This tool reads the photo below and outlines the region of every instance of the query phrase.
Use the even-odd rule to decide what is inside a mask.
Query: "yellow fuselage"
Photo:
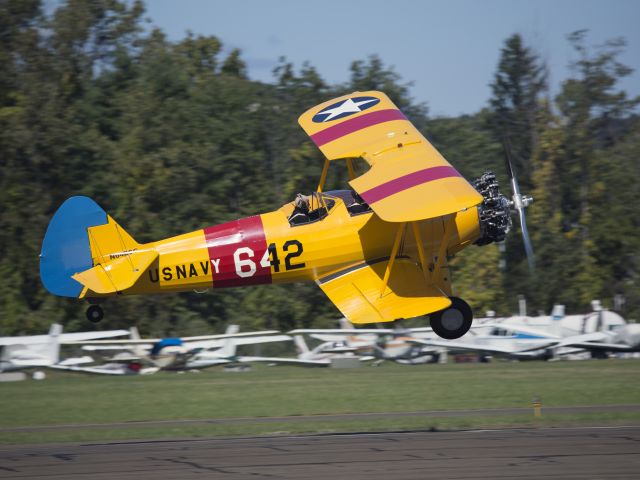
[[[351,213],[342,198],[347,198],[343,191],[323,193],[323,217],[305,224],[291,225],[288,220],[294,209],[293,202],[273,212],[246,218],[140,246],[139,251],[152,250],[158,252],[158,257],[139,278],[134,285],[121,293],[126,294],[158,293],[286,282],[314,281],[350,266],[389,258],[399,224],[382,221],[371,209],[363,213]],[[451,255],[478,239],[480,234],[477,207],[457,213],[455,217],[455,226],[447,241],[447,255]],[[444,234],[444,219],[441,217],[418,222],[426,263],[431,266],[436,262]],[[398,257],[404,256],[419,262],[415,239],[410,226],[406,226]],[[434,282],[446,293],[450,294],[450,281],[447,268],[443,268]],[[111,257],[117,257],[119,252],[114,252]]]

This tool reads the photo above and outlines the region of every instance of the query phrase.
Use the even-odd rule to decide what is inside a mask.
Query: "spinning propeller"
[[[504,140],[505,160],[508,174],[512,189],[513,194],[510,206],[518,212],[525,251],[530,271],[534,271],[534,254],[526,223],[525,209],[533,202],[533,197],[520,194],[519,185],[515,174],[511,160],[511,152],[509,139],[506,136]]]

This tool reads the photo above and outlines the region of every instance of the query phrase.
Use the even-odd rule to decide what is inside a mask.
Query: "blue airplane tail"
[[[40,257],[40,275],[42,283],[49,292],[58,296],[73,297],[77,298],[82,291],[83,285],[71,277],[75,274],[84,271],[93,267],[92,253],[87,228],[108,223],[108,217],[106,213],[98,204],[88,197],[80,196],[75,196],[68,199],[58,208],[50,222],[43,241]]]

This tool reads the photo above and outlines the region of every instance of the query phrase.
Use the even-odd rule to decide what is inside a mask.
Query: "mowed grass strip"
[[[322,419],[313,421],[289,422],[262,422],[257,417],[254,423],[248,424],[199,425],[133,426],[126,428],[93,428],[51,431],[27,432],[0,432],[0,444],[79,442],[142,441],[150,439],[181,439],[202,438],[216,436],[234,437],[241,436],[262,436],[308,434],[326,434],[352,432],[425,431],[444,431],[486,428],[522,428],[621,425],[636,425],[640,423],[640,412],[613,413],[545,414],[540,418],[535,418],[532,414],[512,415],[449,417],[425,418],[418,417],[402,418],[385,418],[373,420],[326,421]]]
[[[2,407],[0,411],[0,427],[72,424],[85,424],[178,419],[202,419],[380,412],[398,412],[515,407],[530,407],[533,397],[539,397],[545,406],[605,405],[640,403],[639,360],[607,360],[603,361],[541,362],[404,366],[388,363],[376,368],[368,366],[351,370],[255,366],[251,372],[229,373],[216,368],[193,374],[161,373],[153,376],[105,377],[66,373],[50,373],[47,380],[0,384]]]

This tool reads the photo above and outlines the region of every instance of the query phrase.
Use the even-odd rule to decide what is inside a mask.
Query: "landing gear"
[[[447,309],[434,313],[430,315],[430,321],[431,327],[436,334],[441,337],[447,339],[457,339],[464,335],[470,329],[473,317],[472,309],[466,302],[459,298],[455,297],[451,297],[452,304]]]
[[[104,312],[102,308],[98,305],[92,305],[87,308],[86,313],[87,319],[93,323],[97,323],[101,321],[104,316]]]

